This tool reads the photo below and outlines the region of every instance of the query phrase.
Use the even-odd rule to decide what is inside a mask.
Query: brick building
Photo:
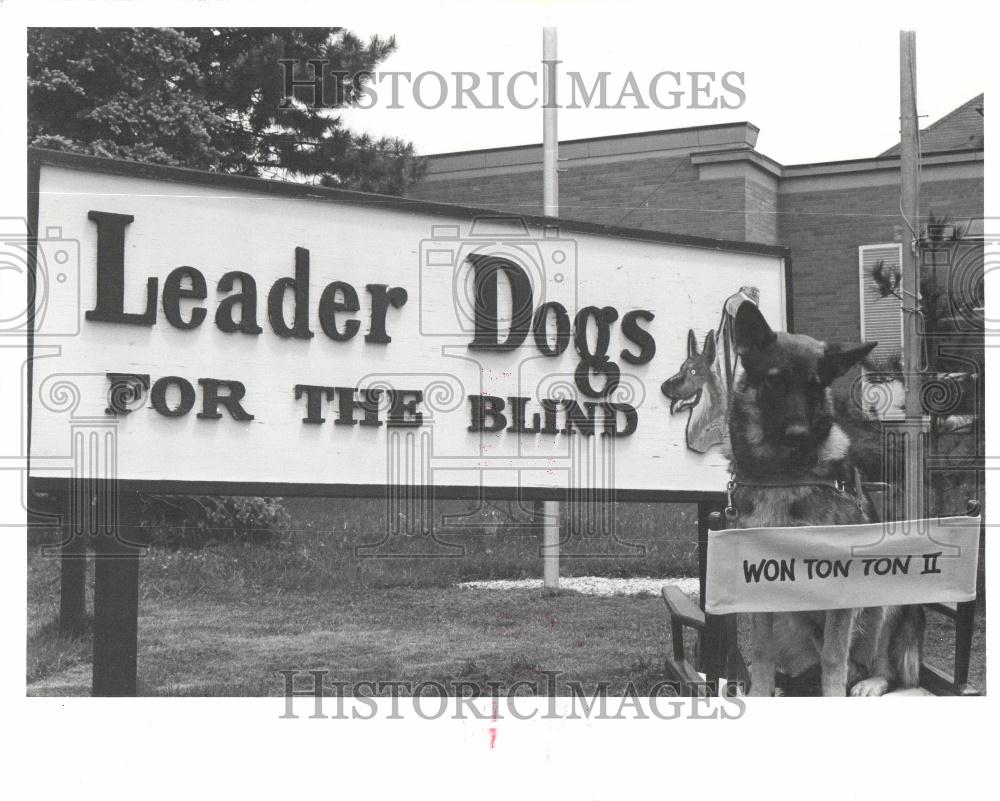
[[[743,122],[575,140],[560,143],[560,213],[563,218],[620,226],[789,246],[793,265],[793,318],[795,330],[825,340],[879,339],[891,350],[899,329],[898,300],[880,298],[861,276],[878,261],[898,261],[900,234],[898,145],[867,159],[783,166],[755,149],[759,128]],[[425,177],[410,190],[411,197],[528,214],[542,214],[542,146],[531,145],[429,156]],[[960,223],[982,219],[984,198],[983,95],[965,103],[921,132],[921,213]]]

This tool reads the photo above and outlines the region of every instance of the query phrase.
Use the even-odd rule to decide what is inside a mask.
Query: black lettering
[[[655,316],[653,312],[645,310],[634,310],[625,314],[622,320],[622,334],[640,348],[639,355],[633,354],[629,349],[623,349],[620,355],[623,360],[634,365],[646,364],[652,360],[656,351],[656,345],[655,340],[650,333],[639,325],[639,321],[649,322],[653,320]]]
[[[531,327],[533,300],[533,293],[529,278],[520,266],[506,259],[490,255],[475,254],[467,257],[474,269],[474,321],[475,335],[468,348],[473,350],[508,351],[515,349],[523,343]],[[505,341],[499,341],[498,276],[501,271],[506,276],[510,284],[512,309],[510,331]]]
[[[520,433],[533,434],[541,432],[541,415],[537,412],[532,415],[532,423],[530,427],[526,425],[526,406],[530,399],[526,397],[509,397],[510,409],[510,426],[507,430],[514,433]]]
[[[335,425],[355,425],[359,423],[364,426],[378,427],[384,424],[379,419],[379,403],[382,393],[382,389],[370,389],[362,390],[350,387],[335,387],[338,404],[338,416],[334,421]],[[361,409],[364,413],[360,422],[354,418],[354,409]],[[355,396],[360,391],[364,397],[358,400]]]
[[[223,415],[217,410],[220,405],[226,408],[232,418],[238,421],[248,421],[253,420],[254,416],[246,412],[240,402],[244,398],[246,390],[245,386],[242,382],[229,380],[220,380],[209,378],[200,378],[198,383],[202,386],[203,402],[202,411],[196,416],[200,419],[220,419]],[[225,390],[227,394],[220,394],[220,390]]]
[[[235,280],[240,280],[241,292],[228,296],[221,301],[217,309],[215,319],[217,327],[225,333],[239,332],[249,334],[258,335],[262,333],[262,328],[258,325],[256,317],[257,305],[257,293],[255,279],[247,273],[239,271],[231,271],[224,274],[218,282],[218,291],[231,292]],[[236,306],[240,306],[240,321],[238,324],[233,318],[233,311]]]
[[[608,397],[617,387],[620,380],[620,369],[616,363],[610,361],[607,355],[610,339],[611,324],[618,319],[618,311],[613,307],[599,307],[589,306],[579,310],[574,323],[576,348],[581,357],[575,372],[575,382],[579,390],[584,394],[591,397]],[[592,319],[597,323],[597,338],[594,349],[590,349],[588,337],[588,323]],[[605,383],[603,389],[597,391],[590,382],[590,373],[605,375]]]
[[[108,405],[104,412],[109,415],[125,415],[130,413],[143,402],[144,393],[150,388],[150,374],[105,373],[110,385],[108,391]]]
[[[595,432],[596,419],[595,411],[598,404],[591,402],[585,402],[586,414],[577,402],[568,399],[563,401],[566,414],[566,421],[563,433],[569,435],[576,433],[575,428],[586,436],[592,436]]]
[[[169,417],[180,417],[187,414],[193,406],[195,401],[195,391],[190,382],[180,376],[168,376],[159,379],[154,383],[150,393],[150,398],[153,408],[162,415]],[[169,407],[166,400],[167,390],[172,386],[176,386],[180,393],[179,403],[173,408]]]
[[[634,406],[622,402],[604,403],[600,404],[604,411],[604,430],[601,436],[622,437],[631,436],[638,428],[638,414]],[[625,429],[617,428],[619,411],[625,416]]]
[[[207,314],[206,310],[202,307],[196,307],[191,310],[191,316],[190,320],[184,320],[181,313],[180,304],[183,299],[204,300],[207,296],[207,289],[204,277],[200,271],[193,267],[187,266],[182,266],[173,269],[164,282],[162,303],[165,315],[170,324],[182,330],[189,330],[198,327],[204,320]],[[190,279],[191,288],[184,288],[183,283],[185,278]]]
[[[534,339],[539,352],[546,356],[558,356],[566,350],[569,344],[571,332],[571,325],[568,315],[564,306],[557,302],[547,302],[538,307],[535,313],[532,326]],[[556,342],[554,347],[550,346],[548,339],[548,318],[550,312],[554,313],[556,326]]]
[[[560,433],[557,424],[557,416],[560,406],[560,402],[556,400],[546,399],[542,399],[541,404],[543,408],[545,425],[541,433],[551,435]]]
[[[305,393],[307,414],[302,420],[303,423],[314,424],[323,424],[326,420],[322,415],[322,406],[324,398],[328,401],[333,399],[334,388],[321,386],[299,384],[294,386],[295,399],[299,400]]]
[[[337,281],[329,284],[324,290],[321,297],[319,308],[319,318],[322,329],[327,336],[336,341],[347,341],[354,337],[360,329],[360,321],[352,319],[345,322],[344,331],[339,331],[336,324],[336,312],[357,312],[360,308],[358,296],[353,286],[347,283]],[[336,299],[339,292],[342,300]]]
[[[743,564],[745,583],[759,583],[763,571],[765,560],[761,560],[758,564],[752,564],[745,560],[744,559]]]
[[[372,299],[372,304],[370,322],[370,330],[365,338],[365,342],[376,344],[387,344],[392,341],[386,330],[386,317],[389,307],[400,308],[408,301],[408,293],[403,287],[390,287],[378,284],[369,284],[365,286]]]
[[[505,401],[499,397],[487,395],[468,395],[471,406],[471,422],[468,430],[472,432],[496,432],[504,429],[507,425],[507,418],[501,413],[505,407]]]
[[[762,559],[757,564],[752,564],[746,560],[743,561],[745,583],[759,583],[762,578],[767,581],[795,581],[795,559],[788,560]]]
[[[134,221],[134,216],[89,210],[88,219],[97,223],[97,298],[95,308],[85,313],[86,320],[152,326],[156,321],[157,310],[156,305],[158,286],[157,278],[148,277],[146,293],[146,311],[139,314],[124,312],[124,239],[125,227]]]
[[[278,279],[271,288],[268,298],[268,316],[270,324],[275,333],[284,338],[292,337],[302,339],[313,338],[313,333],[309,328],[309,250],[296,246],[295,251],[295,278],[283,277]],[[294,297],[294,324],[289,328],[284,316],[284,299],[288,289],[292,289]]]
[[[391,401],[387,423],[388,427],[417,427],[422,425],[423,419],[422,413],[416,410],[417,404],[422,401],[423,395],[422,390],[393,390],[391,394]]]

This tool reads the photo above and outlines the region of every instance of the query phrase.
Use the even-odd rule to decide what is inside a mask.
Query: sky
[[[898,142],[899,88],[899,29],[917,30],[918,102],[922,128],[986,89],[987,24],[978,22],[968,11],[910,1],[904,4],[845,3],[812,5],[803,13],[766,3],[687,5],[548,3],[411,5],[395,8],[375,21],[363,13],[348,26],[361,36],[395,34],[399,49],[378,68],[383,71],[451,73],[457,71],[477,73],[488,87],[487,72],[502,72],[501,89],[517,70],[541,71],[541,28],[548,23],[558,28],[559,70],[579,72],[589,86],[601,71],[608,72],[609,97],[619,92],[631,72],[650,108],[560,109],[559,132],[561,140],[747,120],[761,129],[756,149],[784,164],[870,157]],[[519,110],[503,99],[502,108],[453,108],[455,77],[449,76],[448,102],[436,109],[420,109],[410,83],[400,77],[399,108],[390,108],[388,78],[375,86],[380,98],[372,108],[348,110],[343,117],[352,129],[412,140],[421,155],[541,142],[541,110]],[[657,109],[647,97],[650,78],[665,70],[680,72],[741,72],[745,101],[731,109]],[[436,104],[440,91],[436,78],[421,81],[419,97],[426,105]],[[541,94],[520,78],[516,94],[522,103]],[[567,99],[569,78],[561,77],[561,101]],[[489,104],[489,93],[480,88],[480,96]],[[739,97],[726,94],[735,106]]]

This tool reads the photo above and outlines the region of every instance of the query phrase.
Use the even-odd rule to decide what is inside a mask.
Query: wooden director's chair
[[[724,529],[724,515],[709,504],[699,504],[698,521],[698,540],[700,596],[698,605],[676,586],[664,586],[662,593],[670,623],[671,651],[665,662],[665,671],[669,680],[675,682],[683,695],[712,696],[722,693],[729,695],[745,692],[750,684],[749,667],[739,648],[737,614],[716,615],[705,613],[708,532]],[[975,696],[981,693],[969,683],[969,668],[977,600],[967,602],[922,604],[926,611],[942,615],[955,625],[955,652],[950,671],[925,663],[921,665],[921,687],[935,695]],[[684,637],[685,629],[698,634],[693,656],[686,652]],[[776,676],[775,685],[779,690],[790,690],[791,678],[780,673]],[[970,516],[979,516],[979,501],[969,501],[967,511]]]

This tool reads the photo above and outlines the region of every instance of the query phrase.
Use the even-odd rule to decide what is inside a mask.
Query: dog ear
[[[710,365],[714,362],[716,355],[716,339],[714,330],[710,330],[706,336],[703,351],[705,362]]]
[[[756,305],[751,302],[744,301],[737,310],[735,321],[735,341],[737,352],[741,355],[762,350],[774,341],[776,336]]]
[[[688,358],[694,358],[698,356],[698,348],[696,335],[692,329],[689,329],[688,338]]]
[[[839,376],[843,375],[855,365],[859,363],[877,346],[878,342],[864,342],[857,344],[831,343],[826,346],[820,367],[821,378],[826,383],[830,383]]]

